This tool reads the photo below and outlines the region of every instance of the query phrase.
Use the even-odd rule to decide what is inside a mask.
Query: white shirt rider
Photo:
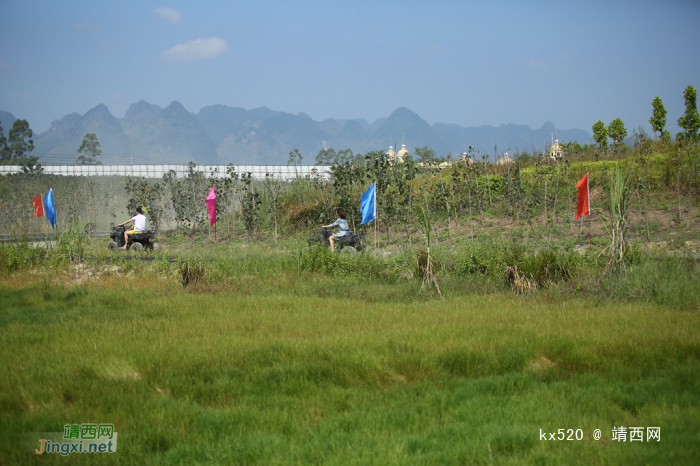
[[[134,223],[134,227],[135,231],[140,232],[144,232],[147,230],[146,225],[146,218],[143,214],[139,213],[135,214],[131,219]]]

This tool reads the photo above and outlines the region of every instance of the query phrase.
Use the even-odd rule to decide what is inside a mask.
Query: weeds
[[[421,226],[424,232],[426,244],[425,250],[419,251],[416,258],[418,276],[422,278],[421,291],[427,285],[429,290],[434,285],[439,295],[443,296],[435,276],[437,269],[431,256],[430,246],[431,232],[432,228],[430,220],[425,211],[421,207],[422,215],[422,219]]]
[[[182,264],[180,273],[183,286],[195,285],[199,283],[205,283],[207,276],[207,272],[203,263],[195,259],[196,260],[189,260]]]
[[[604,221],[605,228],[610,236],[610,245],[602,252],[608,256],[608,266],[614,269],[620,268],[624,271],[629,260],[630,244],[626,235],[628,230],[627,219],[628,221],[627,211],[632,198],[630,190],[632,177],[631,173],[627,176],[622,168],[616,163],[615,168],[604,187],[606,193],[608,198],[608,206],[609,217],[601,214]]]
[[[85,233],[79,227],[77,215],[73,220],[71,227],[61,233],[58,240],[58,249],[70,260],[82,261],[84,254]]]
[[[508,266],[506,269],[506,278],[512,289],[519,294],[530,294],[537,290],[539,287],[538,283],[533,278],[531,274],[529,278],[524,274],[519,273],[517,266]]]

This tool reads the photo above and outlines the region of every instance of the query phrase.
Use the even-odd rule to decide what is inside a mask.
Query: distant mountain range
[[[558,130],[549,121],[537,130],[524,125],[465,127],[454,124],[437,123],[432,126],[415,113],[403,106],[385,118],[381,118],[370,124],[366,119],[315,121],[305,113],[293,114],[271,110],[265,107],[250,110],[222,105],[203,107],[198,114],[190,113],[176,100],[164,108],[142,101],[131,105],[123,119],[115,118],[104,104],[100,104],[83,115],[72,113],[54,121],[48,131],[34,136],[35,149],[33,154],[39,156],[42,162],[68,164],[75,162],[77,149],[86,133],[96,133],[103,152],[99,158],[104,164],[129,163],[131,153],[135,163],[181,163],[254,165],[259,164],[286,164],[290,150],[299,149],[304,158],[303,164],[313,164],[319,151],[326,148],[340,150],[350,148],[355,154],[378,150],[387,150],[389,146],[405,144],[412,154],[415,147],[430,146],[438,156],[458,155],[470,145],[493,158],[496,144],[498,153],[547,148],[554,132],[561,142],[577,140],[581,143],[591,142],[591,134],[581,129]],[[0,120],[6,136],[15,118],[11,113],[0,110]]]

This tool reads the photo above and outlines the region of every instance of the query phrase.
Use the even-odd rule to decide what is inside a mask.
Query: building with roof
[[[497,161],[496,164],[499,165],[504,165],[509,164],[513,162],[513,160],[506,151]]]
[[[394,152],[394,147],[390,146],[388,151],[384,153],[389,159],[391,161],[397,163],[403,162],[406,157],[410,158],[411,156],[410,152],[406,149],[406,145],[402,144],[401,148],[398,153]]]
[[[549,156],[551,160],[556,161],[560,160],[562,158],[563,154],[563,149],[561,145],[559,143],[558,139],[555,139],[554,144],[550,147]]]

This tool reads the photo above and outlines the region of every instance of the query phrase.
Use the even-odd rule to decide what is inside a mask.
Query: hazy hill
[[[126,136],[119,122],[109,111],[105,105],[100,104],[81,116],[77,113],[73,113],[53,122],[49,130],[35,138],[35,154],[46,154],[41,158],[52,163],[73,164],[79,156],[77,152],[86,133],[95,133],[98,137],[103,154],[98,158],[103,164],[118,163],[130,151],[130,141]]]
[[[337,136],[338,143],[337,150],[341,150],[349,148],[353,148],[353,152],[358,153],[364,153],[370,150],[371,145],[369,136],[362,124],[357,120],[348,120],[339,132]]]
[[[360,118],[360,119],[349,120],[345,120],[341,119],[336,121],[341,125],[345,125],[348,121],[354,121],[360,124],[367,134],[369,134],[372,132],[370,123],[365,119],[364,118]],[[376,126],[378,127],[382,125],[380,124],[387,119],[386,118],[382,118],[377,120],[382,122]]]
[[[174,101],[164,109],[141,100],[140,102],[131,106],[122,122],[125,134],[129,137],[134,153],[143,154],[159,160],[163,163],[186,163],[190,161],[206,164],[215,164],[219,162],[214,144],[196,116],[188,111],[179,102]]]
[[[374,150],[388,149],[389,145],[401,144],[405,139],[408,149],[412,154],[414,147],[430,146],[438,155],[446,155],[449,150],[449,146],[443,141],[429,124],[415,113],[405,107],[401,107],[393,112],[386,120],[372,135],[372,141]]]
[[[432,126],[411,110],[401,107],[385,118],[380,118],[370,124],[366,119],[338,120],[330,118],[318,123],[305,113],[295,115],[262,107],[250,110],[222,105],[205,106],[196,115],[188,111],[176,100],[164,108],[142,100],[131,105],[122,120],[115,118],[104,105],[100,104],[83,115],[72,113],[54,121],[47,132],[34,136],[36,148],[34,153],[49,163],[73,163],[77,157],[76,152],[86,132],[96,132],[103,151],[102,163],[128,163],[130,153],[134,153],[134,163],[185,163],[286,164],[289,152],[296,148],[304,156],[304,163],[314,164],[316,154],[323,148],[352,149],[356,154],[376,150],[386,150],[391,145],[405,144],[413,154],[416,147],[429,146],[441,157],[451,153],[455,157],[470,145],[493,158],[494,144],[498,144],[498,152],[519,150],[546,149],[554,131],[560,141],[577,140],[582,143],[590,141],[590,134],[581,130],[555,130],[553,123],[545,123],[541,128],[533,130],[524,125],[465,127],[453,124],[438,123]],[[6,133],[15,117],[6,111],[0,114]]]
[[[338,133],[343,129],[347,122],[342,123],[334,119],[330,118],[318,123],[320,128],[333,137],[337,137]]]
[[[468,146],[472,146],[482,153],[487,153],[492,156],[494,151],[494,147],[497,143],[498,152],[502,153],[508,149],[512,152],[521,151],[533,152],[533,148],[539,148],[540,151],[547,150],[552,140],[552,135],[563,142],[576,140],[582,144],[591,141],[591,136],[587,132],[575,129],[569,130],[557,130],[551,122],[546,122],[541,128],[534,130],[525,125],[503,124],[498,127],[488,126],[472,127],[466,128],[458,125],[437,123],[433,127],[438,135],[450,145],[450,149],[453,155],[464,152]]]
[[[14,122],[17,118],[11,113],[0,109],[0,127],[2,127],[4,136],[7,137],[9,130]]]

